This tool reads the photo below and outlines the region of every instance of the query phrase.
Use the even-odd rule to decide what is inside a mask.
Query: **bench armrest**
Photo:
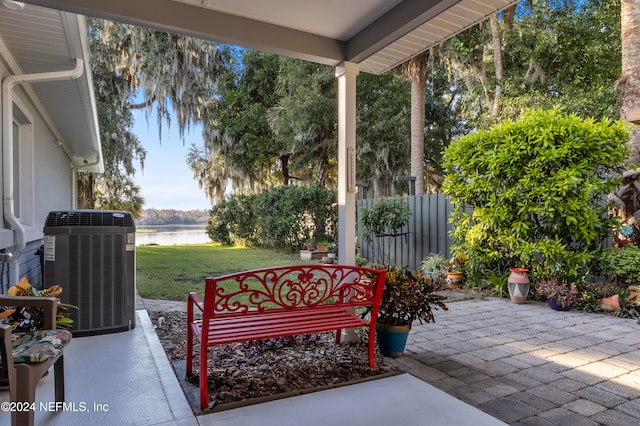
[[[188,296],[188,305],[192,306],[196,306],[199,310],[201,312],[205,311],[204,310],[204,305],[200,298],[198,294],[194,292],[190,292]]]
[[[44,309],[44,329],[56,329],[56,322],[58,299],[54,297],[24,296],[18,296],[0,295],[0,306],[12,306],[21,307],[25,306]]]

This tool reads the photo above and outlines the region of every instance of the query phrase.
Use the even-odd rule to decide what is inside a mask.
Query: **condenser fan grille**
[[[58,211],[50,212],[45,223],[45,227],[79,227],[83,226],[94,227],[114,226],[121,227],[131,227],[135,225],[131,214],[126,212],[112,211],[77,210],[75,211]]]

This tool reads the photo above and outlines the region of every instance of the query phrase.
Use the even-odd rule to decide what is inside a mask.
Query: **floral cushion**
[[[72,335],[68,330],[38,330],[30,333],[12,333],[13,361],[15,364],[28,363],[36,363],[45,361],[56,356],[62,352],[66,345],[70,342]]]

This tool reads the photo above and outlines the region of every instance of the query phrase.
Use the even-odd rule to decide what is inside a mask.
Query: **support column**
[[[356,77],[359,72],[359,65],[348,62],[344,62],[336,68],[336,76],[338,80],[338,225],[338,264],[355,265],[356,255],[355,241],[356,237],[356,199],[357,193],[356,176]],[[358,335],[354,329],[343,329],[341,337],[341,342],[358,342]]]
[[[356,198],[357,194],[356,179],[356,157],[355,153],[356,143],[356,77],[359,72],[359,65],[349,62],[345,62],[336,68],[336,76],[338,80],[338,207],[338,264],[355,265],[356,213]]]

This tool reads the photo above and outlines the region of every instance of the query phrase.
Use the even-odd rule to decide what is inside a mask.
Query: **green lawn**
[[[192,291],[197,291],[202,297],[204,290],[204,281],[207,276],[217,276],[239,271],[275,266],[302,264],[309,261],[301,261],[299,253],[287,254],[275,250],[255,248],[227,247],[216,244],[203,244],[201,245],[152,246],[141,246],[136,248],[137,278],[137,288],[142,298],[173,300],[186,300],[187,294]]]

